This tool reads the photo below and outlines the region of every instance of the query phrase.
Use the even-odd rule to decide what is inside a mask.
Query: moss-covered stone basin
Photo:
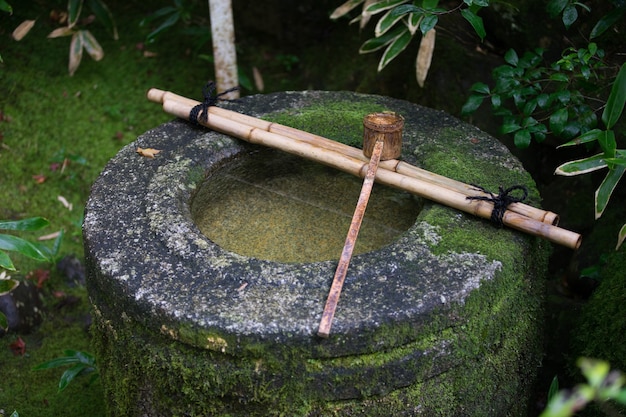
[[[110,161],[94,185],[85,213],[84,232],[89,292],[95,312],[94,343],[111,416],[192,416],[435,415],[526,415],[526,395],[540,359],[541,287],[549,247],[539,240],[427,201],[411,226],[388,244],[353,257],[329,339],[315,336],[337,261],[287,263],[264,260],[227,251],[206,237],[193,221],[190,204],[199,186],[210,174],[256,147],[183,121],[172,121],[142,135]],[[539,197],[530,177],[504,147],[486,134],[445,114],[391,98],[342,92],[291,92],[247,97],[224,106],[352,144],[361,144],[363,115],[389,109],[404,116],[403,160],[461,181],[495,189],[500,185],[524,184],[530,188],[530,204],[538,205]],[[136,147],[161,149],[153,160],[136,154]]]

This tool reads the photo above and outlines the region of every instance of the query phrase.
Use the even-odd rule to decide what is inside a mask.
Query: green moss
[[[389,110],[373,101],[367,100],[351,101],[343,100],[322,105],[309,106],[305,109],[287,111],[268,115],[263,118],[271,121],[305,131],[355,147],[362,148],[363,132],[363,119],[367,114]]]
[[[482,148],[481,145],[486,139],[483,134],[477,131],[475,137],[467,137],[467,132],[455,127],[438,130],[435,140],[428,141],[422,146],[415,150],[421,166],[426,169],[467,184],[476,184],[494,193],[498,194],[498,187],[506,188],[518,184],[527,186],[529,191],[528,200],[524,202],[538,207],[541,200],[531,175],[522,169],[518,163],[490,153],[489,148]],[[448,146],[453,142],[454,146]]]
[[[623,336],[626,332],[626,316],[623,311],[626,304],[626,246],[622,246],[619,251],[612,252],[607,258],[607,262],[602,270],[600,284],[589,301],[583,308],[577,325],[573,331],[574,346],[572,362],[576,357],[583,356],[608,360],[613,368],[626,371],[626,346],[623,342]]]

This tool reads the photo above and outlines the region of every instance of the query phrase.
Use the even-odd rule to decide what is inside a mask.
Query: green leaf
[[[549,388],[547,399],[548,399],[548,402],[552,400],[556,395],[558,393],[559,389],[558,377],[556,375],[553,379]]]
[[[568,4],[570,0],[550,0],[547,5],[546,9],[549,15],[553,18],[559,15],[565,8]]]
[[[555,73],[550,75],[549,79],[553,81],[563,82],[567,82],[569,81],[569,77],[566,75],[562,73]]]
[[[68,27],[71,28],[76,24],[82,10],[83,0],[68,0]]]
[[[62,357],[59,357],[43,363],[39,364],[32,368],[34,370],[45,370],[65,366],[73,365],[80,362],[76,357],[70,356],[66,356]]]
[[[611,158],[615,157],[617,145],[614,132],[611,129],[606,131],[602,131],[598,137],[598,141],[600,146],[604,152],[605,158]]]
[[[381,0],[383,1],[378,1],[368,6],[365,10],[366,13],[372,14],[376,14],[407,2],[404,0]]]
[[[599,136],[604,132],[599,129],[593,129],[583,134],[577,138],[559,146],[558,148],[577,145],[592,142],[598,140]]]
[[[577,121],[571,121],[565,125],[563,129],[559,134],[558,136],[564,139],[568,140],[575,137],[580,134],[580,123]]]
[[[609,166],[616,165],[626,166],[626,158],[605,158],[605,161]]]
[[[360,4],[364,2],[364,0],[348,0],[340,6],[336,8],[333,12],[330,17],[330,19],[337,19],[345,15]]]
[[[148,16],[140,21],[139,26],[142,27],[146,26],[148,23],[152,21],[160,18],[167,15],[177,12],[176,8],[172,6],[168,6],[157,10],[149,16]],[[358,1],[361,2],[365,0],[363,0]]]
[[[572,176],[584,174],[605,168],[608,166],[604,158],[604,154],[598,154],[591,157],[567,162],[556,168],[555,174],[565,176]]]
[[[438,16],[433,14],[429,15],[425,15],[423,19],[421,21],[419,26],[422,33],[422,35],[424,35],[433,28],[435,27],[438,21]]]
[[[463,115],[467,115],[472,113],[478,109],[482,103],[485,97],[486,96],[482,95],[472,94],[463,106],[461,111]]]
[[[58,255],[60,248],[64,236],[64,232],[62,229],[54,241],[53,245],[51,250],[48,250],[49,254],[49,256],[51,259],[56,257]]]
[[[527,129],[524,129],[517,131],[514,136],[514,143],[517,148],[524,149],[528,147],[530,145],[531,141],[531,135],[529,130]]]
[[[390,43],[404,32],[407,28],[400,26],[379,37],[372,38],[364,42],[359,51],[360,54],[370,53],[378,50],[384,47]]]
[[[460,13],[465,20],[469,22],[472,27],[481,40],[482,42],[486,35],[486,31],[484,27],[483,21],[481,17],[475,14],[472,10],[468,9],[462,9]]]
[[[89,372],[93,372],[94,370],[93,368],[87,365],[81,363],[75,365],[64,372],[61,377],[59,381],[59,385],[58,387],[59,391],[63,391],[69,384],[73,380],[78,376],[83,373]]]
[[[392,15],[393,9],[392,9],[380,18],[376,26],[375,31],[375,36],[378,37],[382,35],[392,28],[396,23],[402,19],[402,16],[396,16]]]
[[[544,141],[546,137],[546,133],[542,131],[531,131],[532,134],[534,139],[539,143],[543,142]]]
[[[9,4],[4,0],[0,0],[0,10],[6,12],[10,14],[12,14],[13,11],[11,5]]]
[[[525,102],[527,103],[524,105],[523,112],[524,115],[528,115],[532,114],[535,110],[537,106],[537,100],[535,99]]]
[[[421,14],[424,10],[412,4],[404,4],[398,6],[393,9],[392,9],[390,13],[395,16],[402,16],[410,13]]]
[[[621,7],[613,10],[608,13],[599,20],[591,31],[590,38],[593,39],[601,35],[612,26],[617,22],[621,20],[626,11],[626,7]]]
[[[1,250],[0,251],[0,268],[3,268],[11,271],[15,271],[16,269],[10,258],[7,253]]]
[[[56,358],[38,365],[33,368],[33,370],[43,370],[50,369],[63,366],[73,365],[79,363],[85,364],[91,366],[95,366],[95,357],[87,352],[79,351],[69,349],[63,351],[64,356]]]
[[[595,219],[600,218],[608,203],[614,189],[626,170],[626,166],[616,166],[609,171],[601,184],[596,191],[595,196]]]
[[[491,103],[493,108],[495,109],[499,108],[502,104],[501,100],[501,96],[498,94],[493,94],[491,97]]]
[[[536,99],[537,101],[538,106],[543,109],[544,108],[549,104],[549,95],[545,93],[541,93],[543,94],[539,94]]]
[[[102,48],[98,42],[92,34],[87,30],[80,30],[78,33],[81,38],[81,42],[84,48],[93,60],[97,61],[101,60],[104,56],[104,52]]]
[[[517,54],[515,50],[513,49],[509,49],[505,54],[504,58],[506,62],[512,66],[517,66],[519,59]]]
[[[173,26],[177,23],[181,16],[179,11],[175,10],[160,26],[147,35],[147,42],[150,43],[154,42],[158,36],[162,34],[165,31]]]
[[[604,381],[610,370],[610,365],[607,361],[585,358],[579,358],[576,363],[587,380],[587,382],[591,387],[598,388],[602,385]]]
[[[578,12],[576,8],[573,4],[569,4],[563,11],[562,20],[566,28],[568,28],[577,20],[578,16]]]
[[[14,289],[19,285],[19,281],[18,281],[14,279],[0,279],[0,296],[4,295],[8,293]]]
[[[383,54],[379,63],[378,70],[379,72],[403,51],[407,46],[411,40],[412,36],[409,30],[405,27],[403,32],[397,38],[392,41]]]
[[[7,318],[4,313],[0,311],[0,329],[2,329],[5,331],[7,331],[9,326]]]
[[[568,119],[568,112],[566,108],[561,108],[555,112],[551,115],[549,120],[550,128],[554,133],[558,135],[563,132],[566,123]]]
[[[563,105],[567,105],[570,101],[571,99],[571,95],[570,91],[566,90],[562,90],[552,94],[554,98],[555,98],[560,101]]]
[[[409,16],[407,23],[409,30],[413,35],[416,33],[420,23],[423,16],[424,15],[422,15],[418,13],[411,13]]]
[[[9,235],[0,234],[0,250],[10,251],[14,251],[31,258],[40,261],[48,261],[48,257],[44,254],[33,244],[21,238],[15,236]]]
[[[489,86],[486,84],[481,82],[477,82],[471,86],[470,91],[471,91],[488,95],[490,92]]]
[[[88,0],[88,5],[96,17],[105,27],[115,40],[119,39],[118,31],[113,18],[113,15],[107,5],[103,1],[99,0]]]
[[[71,42],[70,47],[70,52],[68,68],[69,75],[73,76],[75,72],[78,68],[82,59],[83,46],[82,43],[82,37],[77,33],[73,33]]]
[[[47,219],[40,217],[34,217],[16,221],[0,221],[0,229],[4,230],[27,231],[33,231],[41,229],[49,225],[49,221]]]
[[[626,64],[623,64],[614,82],[605,108],[602,115],[602,120],[608,129],[612,128],[621,116],[626,102]]]
[[[626,223],[620,230],[618,234],[618,241],[615,250],[618,250],[619,248],[623,243],[626,239]],[[620,398],[619,402],[623,404],[626,404],[626,389],[624,389],[620,394]]]
[[[501,133],[504,134],[508,134],[519,130],[522,127],[514,120],[505,120],[502,125],[501,128]]]

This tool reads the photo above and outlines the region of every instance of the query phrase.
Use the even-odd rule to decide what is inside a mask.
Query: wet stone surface
[[[183,121],[172,121],[144,134],[125,148],[106,166],[93,188],[86,210],[84,229],[89,289],[101,335],[95,337],[104,361],[126,361],[123,369],[113,364],[102,376],[110,399],[121,402],[118,383],[134,372],[136,397],[124,400],[159,415],[210,412],[220,416],[236,410],[254,415],[266,415],[254,407],[262,403],[295,415],[313,415],[335,401],[355,400],[332,409],[350,413],[375,397],[382,410],[409,401],[424,401],[420,410],[432,409],[428,397],[440,388],[431,379],[440,374],[449,379],[469,357],[473,361],[492,355],[516,368],[510,371],[511,395],[492,404],[498,414],[521,406],[516,404],[532,376],[516,370],[535,355],[539,296],[535,276],[546,267],[545,250],[535,239],[510,230],[496,228],[483,220],[426,202],[415,223],[390,244],[352,259],[329,339],[315,337],[337,262],[281,263],[253,258],[227,251],[202,234],[191,218],[190,201],[206,176],[255,147]],[[370,112],[393,110],[405,118],[402,159],[435,172],[492,189],[511,181],[531,186],[531,205],[539,200],[531,178],[503,146],[484,133],[443,113],[393,99],[342,92],[292,92],[249,97],[224,106],[250,115],[273,120],[337,140],[358,143],[362,136],[362,117]],[[171,358],[190,354],[219,376],[208,390],[205,374],[195,388],[189,378],[162,381],[159,371],[182,372]],[[176,387],[167,384],[190,384],[189,392],[215,399],[197,406]],[[161,149],[154,160],[137,155],[136,147]],[[526,346],[526,357],[503,348],[510,343]],[[481,382],[462,381],[462,390],[480,392]],[[145,355],[163,356],[161,364],[145,363]],[[418,415],[415,403],[397,415]],[[322,113],[336,121],[337,126],[315,117]],[[461,400],[446,405],[450,411],[459,408]],[[184,372],[208,372],[195,365]],[[482,364],[476,364],[480,372],[489,372]]]

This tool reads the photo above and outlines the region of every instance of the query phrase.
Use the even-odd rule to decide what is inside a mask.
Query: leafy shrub
[[[50,248],[38,242],[30,242],[13,234],[0,233],[0,268],[11,271],[17,270],[7,252],[15,252],[36,260],[44,262],[52,262],[58,253],[63,235],[61,231],[56,238],[52,248]],[[35,231],[45,227],[49,224],[48,220],[40,217],[35,217],[16,221],[0,221],[0,230],[17,231]],[[0,274],[0,296],[10,292],[19,285],[19,281],[13,279],[3,271]],[[2,312],[0,312],[0,328],[7,330],[8,326],[6,318]]]
[[[608,172],[604,180],[595,192],[595,219],[599,218],[603,213],[616,186],[626,170],[626,149],[618,149],[615,127],[622,114],[626,100],[626,65],[612,66],[604,61],[605,53],[595,42],[590,42],[586,47],[565,49],[557,61],[549,65],[544,64],[542,48],[525,52],[520,58],[514,50],[509,50],[504,57],[506,64],[495,68],[492,74],[495,82],[493,88],[480,81],[471,87],[471,94],[462,110],[463,114],[471,114],[488,98],[494,115],[502,117],[501,134],[513,134],[515,146],[526,149],[533,141],[542,142],[549,135],[567,141],[563,146],[584,144],[590,149],[596,144],[602,152],[593,156],[565,163],[556,168],[555,174],[568,176],[579,175],[607,168]],[[560,16],[567,29],[578,19],[577,7],[589,11],[588,5],[569,0],[551,0],[545,8],[552,17]],[[626,2],[615,2],[617,7],[600,19],[591,30],[590,39],[597,38],[620,21],[626,13]],[[626,238],[626,224],[618,231],[617,250]],[[611,91],[607,100],[601,97],[608,87]],[[602,129],[598,127],[599,121],[597,115],[601,112]]]
[[[67,12],[56,15],[58,22],[66,25],[52,31],[47,38],[56,38],[60,37],[71,36],[68,69],[70,76],[74,75],[80,64],[83,54],[83,50],[87,52],[91,58],[97,61],[101,60],[104,56],[103,49],[97,40],[89,30],[82,29],[80,25],[85,25],[90,23],[95,19],[102,23],[116,41],[119,37],[113,16],[107,5],[101,0],[68,0]],[[35,23],[35,20],[27,20],[18,26],[13,33],[13,38],[19,41],[31,30]],[[94,18],[90,17],[80,20],[85,2],[93,14]]]
[[[431,62],[435,41],[435,28],[441,15],[458,11],[471,25],[481,40],[486,36],[482,18],[477,15],[480,9],[489,5],[489,0],[463,0],[459,5],[449,9],[440,7],[439,0],[349,0],[336,9],[331,15],[331,19],[337,19],[347,15],[358,6],[362,4],[362,12],[350,22],[360,22],[361,29],[365,26],[373,15],[384,13],[377,22],[374,32],[375,37],[365,41],[358,52],[365,54],[385,49],[377,67],[379,72],[403,51],[418,32],[421,36],[420,46],[416,60],[416,77],[419,85],[423,86]]]

